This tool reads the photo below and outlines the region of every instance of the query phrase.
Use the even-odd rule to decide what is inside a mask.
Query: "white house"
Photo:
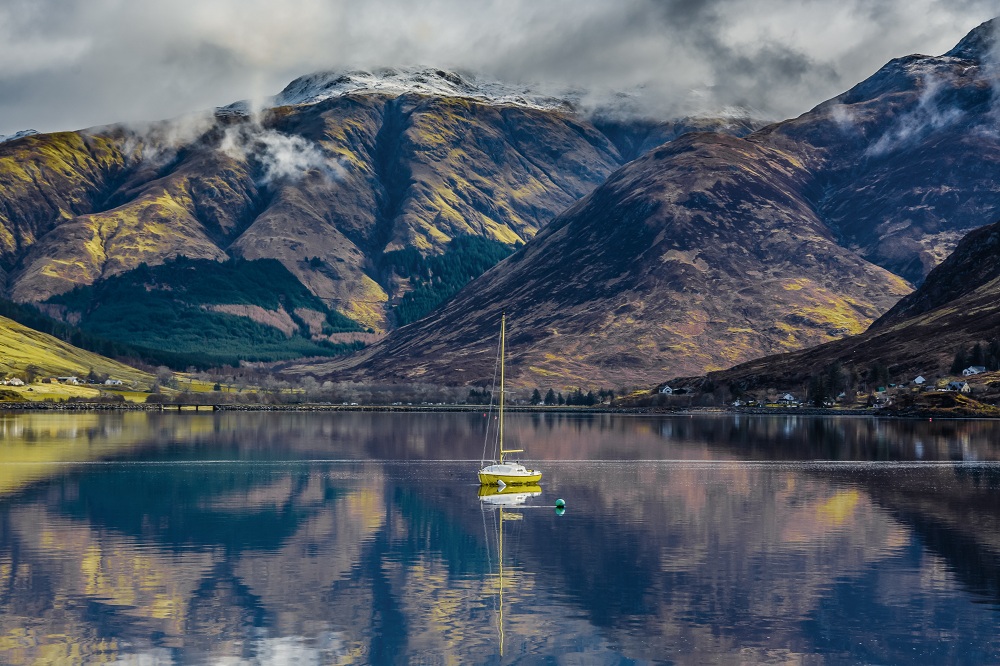
[[[670,395],[674,393],[673,389],[669,386],[665,386],[660,389],[659,393],[667,395]]]
[[[962,371],[963,376],[967,376],[966,377],[979,374],[985,372],[986,368],[983,366],[970,366]]]
[[[924,384],[927,380],[922,376],[917,376],[913,381],[913,383],[919,386]]]
[[[948,383],[947,390],[951,391],[955,391],[964,393],[968,393],[971,391],[970,387],[968,383],[963,381],[953,381]]]
[[[779,397],[778,402],[785,404],[796,404],[797,402],[794,396],[789,393],[787,393]]]
[[[104,384],[106,385],[113,386],[119,386],[123,384],[122,380],[118,379],[110,379],[110,378],[105,380]]]
[[[75,376],[61,376],[56,378],[60,383],[78,385],[80,382],[79,378]]]
[[[9,385],[14,386],[24,386],[25,382],[19,378],[15,377],[5,382]]]

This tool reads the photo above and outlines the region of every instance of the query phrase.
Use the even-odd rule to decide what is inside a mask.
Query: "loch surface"
[[[539,489],[508,499],[482,498],[476,478],[490,418],[481,413],[0,413],[0,663],[244,664],[451,663],[905,664],[1000,663],[1000,422],[780,416],[634,416],[599,414],[516,413],[507,416],[507,441],[544,473]],[[562,516],[552,507],[558,497],[567,503]]]

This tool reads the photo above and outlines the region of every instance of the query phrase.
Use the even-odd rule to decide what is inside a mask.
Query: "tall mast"
[[[500,455],[499,462],[503,464],[505,451],[503,442],[504,426],[504,408],[505,396],[504,392],[505,382],[505,312],[503,312],[501,322],[500,349],[500,382],[499,405],[499,426],[498,431]]]
[[[500,454],[499,455],[499,462],[503,464],[505,454],[523,452],[523,449],[505,449],[503,440],[504,426],[505,380],[505,313],[503,313],[501,323],[500,350],[500,385],[499,408],[499,422],[498,433]]]

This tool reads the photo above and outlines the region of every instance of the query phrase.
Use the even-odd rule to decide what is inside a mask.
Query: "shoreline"
[[[144,403],[33,402],[0,402],[0,412],[55,411],[77,412],[98,411],[192,413],[221,412],[371,412],[394,413],[474,413],[489,408],[485,405],[351,405],[312,403],[273,405],[267,404],[207,404],[185,403],[178,404]],[[920,419],[933,418],[953,420],[974,419],[997,420],[995,415],[951,415],[934,411],[923,411],[904,413],[867,408],[855,409],[832,409],[807,407],[779,408],[686,407],[682,408],[652,407],[623,407],[597,406],[587,407],[508,405],[506,411],[524,413],[573,415],[588,414],[654,415],[712,415],[858,417],[905,419]]]

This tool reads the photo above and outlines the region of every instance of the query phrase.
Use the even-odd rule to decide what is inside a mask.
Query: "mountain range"
[[[942,57],[909,56],[893,60],[856,87],[793,120],[769,125],[741,138],[693,132],[657,148],[613,173],[601,186],[559,216],[527,246],[477,280],[427,319],[398,331],[352,359],[292,366],[289,372],[327,374],[350,372],[379,379],[483,382],[493,374],[489,337],[502,309],[511,313],[510,355],[513,377],[529,385],[652,384],[670,377],[721,369],[756,357],[806,347],[862,332],[949,254],[959,239],[1000,209],[1000,136],[997,127],[991,21],[980,26]]]
[[[102,284],[115,276],[141,288],[150,267],[182,258],[200,268],[214,262],[276,260],[316,299],[308,317],[338,324],[312,327],[286,303],[249,308],[243,296],[219,294],[210,302],[184,301],[184,308],[215,316],[241,317],[311,343],[356,343],[389,331],[386,339],[346,359],[285,364],[284,373],[477,384],[492,376],[492,341],[501,310],[510,313],[510,366],[515,381],[544,386],[648,384],[673,376],[719,370],[763,355],[795,350],[862,332],[941,263],[965,233],[996,217],[1000,206],[1000,160],[994,20],[975,29],[946,55],[898,57],[852,89],[795,119],[763,126],[746,118],[637,119],[581,114],[572,99],[441,70],[415,69],[319,73],[299,78],[259,109],[241,102],[204,114],[140,126],[115,125],[76,132],[28,135],[0,143],[0,272],[5,294],[85,327],[100,319]],[[515,249],[453,297],[455,290]],[[87,298],[67,294],[94,284]]]
[[[388,70],[377,73],[316,74],[293,81],[268,107],[252,112],[245,102],[195,116],[138,127],[117,125],[82,131],[27,136],[0,144],[0,269],[7,295],[15,301],[39,303],[70,289],[181,255],[194,259],[278,259],[327,306],[378,332],[393,327],[392,304],[410,288],[409,276],[384,255],[413,247],[424,255],[442,254],[453,237],[478,235],[513,247],[530,239],[551,218],[592,189],[625,160],[614,141],[629,155],[681,131],[683,123],[608,122],[610,138],[558,99],[542,103],[493,84],[468,81],[448,71]],[[749,132],[750,124],[741,120],[716,123],[723,131]]]

